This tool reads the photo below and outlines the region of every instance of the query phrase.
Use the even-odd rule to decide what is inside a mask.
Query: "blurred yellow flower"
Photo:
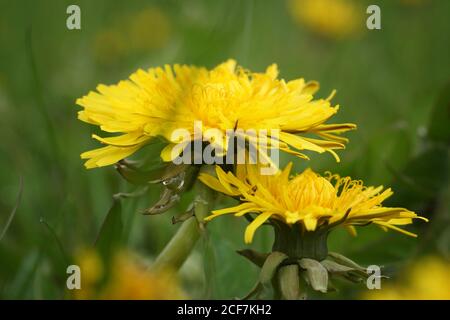
[[[356,34],[362,31],[365,26],[364,14],[365,10],[358,1],[352,0],[289,0],[290,12],[296,22],[307,27],[314,32],[323,36],[334,39],[345,38]]]
[[[129,252],[121,251],[114,256],[108,270],[103,264],[99,256],[96,251],[88,250],[79,255],[78,262],[81,272],[81,290],[75,290],[75,298],[80,299],[132,300],[149,300],[182,299],[186,297],[178,284],[175,274],[168,271],[157,271],[148,270],[145,265],[141,264],[137,258]]]
[[[157,49],[162,47],[166,44],[170,37],[171,29],[170,21],[165,13],[157,7],[149,7],[130,17],[127,28],[129,44],[135,48],[135,50],[141,50],[143,51]]]
[[[123,35],[118,31],[110,28],[100,31],[95,35],[93,47],[94,53],[94,58],[99,62],[103,64],[112,64],[125,55],[127,51],[127,42]]]
[[[186,129],[191,135],[190,139],[194,140],[195,123],[199,120],[202,124],[202,134],[209,129],[217,129],[225,135],[227,130],[241,129],[247,142],[252,143],[254,137],[245,133],[247,129],[257,130],[266,129],[269,139],[279,139],[279,149],[303,158],[307,156],[292,149],[303,150],[311,150],[321,153],[327,151],[331,153],[339,160],[333,149],[343,149],[347,139],[337,136],[343,132],[356,128],[355,124],[324,124],[338,111],[339,105],[332,106],[330,100],[333,94],[329,98],[313,100],[313,94],[317,92],[319,85],[315,82],[306,82],[301,78],[287,82],[278,78],[278,70],[276,65],[269,66],[264,73],[254,73],[237,66],[236,61],[230,59],[211,70],[205,68],[184,65],[164,66],[164,68],[152,68],[146,71],[139,70],[130,76],[130,80],[121,81],[116,85],[99,85],[96,92],[92,92],[76,101],[84,109],[77,114],[81,121],[100,126],[103,131],[122,135],[105,138],[94,135],[92,137],[108,146],[83,153],[81,157],[89,160],[84,164],[88,169],[112,164],[131,155],[157,136],[164,137],[168,144],[161,154],[163,161],[173,161],[172,149],[178,146],[179,140],[172,139],[172,133],[179,129]],[[315,134],[318,138],[300,137],[298,134]],[[275,137],[270,135],[272,129],[280,130],[279,136]],[[206,141],[212,138],[202,137]]]
[[[97,283],[99,282],[104,274],[103,264],[99,256],[96,251],[92,250],[84,249],[77,253],[77,263],[80,268],[82,277],[81,282],[81,289],[73,291],[77,299],[89,299],[94,297]]]
[[[431,256],[422,258],[415,263],[406,270],[405,275],[401,281],[394,284],[385,285],[379,290],[372,290],[366,293],[363,297],[364,299],[387,300],[450,300],[450,263],[436,256]]]
[[[230,172],[224,172],[220,167],[216,165],[216,177],[202,173],[199,178],[204,183],[213,189],[228,195],[241,198],[242,203],[237,206],[213,211],[213,214],[205,219],[209,220],[224,214],[234,214],[239,217],[251,212],[257,214],[256,218],[250,223],[245,232],[245,242],[250,243],[257,228],[270,219],[275,219],[287,225],[299,225],[302,230],[313,231],[322,227],[328,227],[340,224],[348,226],[353,233],[355,231],[353,225],[375,224],[386,230],[391,229],[413,236],[415,235],[396,226],[412,223],[412,219],[417,218],[426,219],[418,216],[413,212],[403,208],[393,207],[383,207],[382,202],[393,194],[390,188],[383,191],[383,187],[365,187],[362,181],[353,180],[349,177],[341,177],[329,174],[324,178],[309,169],[298,175],[290,177],[292,162],[282,171],[275,175],[261,175],[256,165],[237,165],[236,175]]]
[[[180,299],[186,298],[179,287],[174,274],[167,271],[162,271],[154,272],[146,270],[146,267],[137,263],[137,261],[133,261],[133,257],[125,253],[119,253],[113,262],[113,267],[111,272],[111,276],[101,296],[102,299],[138,300],[149,299],[153,300]]]
[[[121,59],[134,52],[143,52],[147,53],[152,50],[163,48],[170,39],[171,31],[171,26],[169,18],[162,10],[157,7],[148,7],[135,13],[123,15],[117,22],[107,26],[95,35],[93,41],[93,51],[94,57],[99,63],[106,64],[112,64]]]

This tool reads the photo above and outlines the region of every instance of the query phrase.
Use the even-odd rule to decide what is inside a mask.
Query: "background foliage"
[[[396,191],[389,204],[406,206],[431,219],[428,224],[418,222],[411,228],[420,235],[415,239],[369,227],[361,229],[356,239],[340,229],[330,238],[330,247],[363,264],[384,264],[387,273],[395,277],[405,264],[419,256],[432,253],[448,257],[450,245],[449,186],[448,180],[449,154],[450,63],[449,24],[450,2],[443,0],[422,1],[420,5],[405,5],[403,1],[376,1],[382,7],[382,31],[363,31],[359,36],[338,40],[318,36],[314,31],[294,22],[285,1],[135,1],[51,1],[12,1],[0,0],[0,298],[44,298],[55,299],[65,297],[66,266],[73,261],[77,250],[93,245],[112,202],[114,193],[135,191],[110,167],[86,171],[78,154],[95,146],[89,135],[96,129],[77,120],[75,100],[100,83],[111,84],[125,78],[135,69],[174,63],[196,64],[211,67],[231,57],[250,70],[261,71],[274,62],[279,65],[282,77],[288,79],[300,77],[321,81],[320,96],[325,97],[335,88],[339,91],[334,100],[342,106],[335,122],[353,122],[358,124],[358,130],[349,134],[350,142],[346,150],[340,152],[342,163],[336,164],[330,155],[313,155],[310,163],[295,160],[297,171],[309,166],[320,172],[328,170],[363,179],[366,183],[390,185]],[[258,270],[234,252],[245,247],[243,240],[244,220],[230,217],[214,221],[181,271],[181,279],[188,296],[195,298],[228,298],[244,295],[254,283]],[[142,216],[136,211],[153,205],[160,191],[155,187],[139,198],[117,200],[113,210],[121,220],[120,226],[101,240],[100,247],[124,246],[152,260],[179,226],[171,224],[171,217],[186,208],[193,195],[187,193],[178,205],[167,214],[155,217]],[[71,31],[66,28],[66,7],[74,2],[82,8],[82,29]],[[339,292],[317,298],[357,298],[364,288],[338,283]],[[268,229],[257,233],[252,247],[263,250],[269,248],[272,236]],[[149,158],[157,158],[157,152],[142,150]]]

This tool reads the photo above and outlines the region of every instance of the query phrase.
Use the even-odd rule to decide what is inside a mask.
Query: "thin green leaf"
[[[2,231],[0,235],[0,241],[2,240],[10,226],[13,219],[14,218],[20,203],[23,191],[23,179],[24,178],[20,177],[19,188],[19,190],[15,205],[13,209],[10,214],[5,226]]]
[[[121,245],[122,234],[123,230],[122,213],[122,207],[121,203],[120,198],[115,196],[113,199],[113,203],[103,223],[99,233],[95,242],[95,245],[99,251],[101,255],[105,258],[109,258],[115,249]]]
[[[58,249],[61,254],[61,255],[64,260],[65,264],[68,264],[69,260],[61,241],[60,241],[59,237],[55,231],[54,228],[51,227],[43,217],[41,217],[39,222],[44,225],[50,234],[51,236],[55,241],[57,245]]]
[[[447,83],[433,108],[429,124],[428,125],[428,137],[432,140],[445,143],[450,145],[450,125],[449,127],[450,119],[450,83]]]

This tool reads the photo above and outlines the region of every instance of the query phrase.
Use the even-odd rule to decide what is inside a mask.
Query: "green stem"
[[[195,197],[194,204],[195,216],[184,221],[176,233],[159,255],[152,266],[152,268],[158,269],[166,267],[177,270],[181,267],[192,251],[201,235],[204,218],[209,215],[213,202],[214,191],[210,189],[198,180],[195,187],[196,199]]]

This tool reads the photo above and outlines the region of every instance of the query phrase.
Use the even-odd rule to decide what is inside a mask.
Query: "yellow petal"
[[[223,186],[219,181],[218,179],[208,174],[204,173],[200,173],[199,177],[198,177],[200,181],[212,189],[225,194],[233,196],[239,195],[240,193],[236,191],[236,192],[231,191]]]
[[[90,159],[85,163],[85,167],[89,169],[114,164],[132,154],[139,149],[142,145],[138,145],[131,147],[121,147],[109,146],[89,151],[81,154],[81,159]]]
[[[213,215],[206,218],[205,220],[211,220],[211,219],[216,217],[217,216],[226,214],[235,213],[240,214],[237,216],[240,216],[242,211],[246,210],[246,212],[249,212],[255,208],[255,205],[251,203],[244,203],[239,205],[232,207],[216,210],[212,211]]]
[[[97,135],[93,134],[92,137],[97,140],[105,144],[121,147],[130,147],[143,142],[149,139],[150,139],[150,137],[143,135],[142,132],[132,132],[134,133],[130,133],[119,136],[113,137],[104,138],[100,137]]]
[[[342,124],[322,124],[318,126],[313,129],[314,132],[328,132],[341,133],[347,131],[356,129],[358,127],[354,124],[352,123],[346,123]]]
[[[161,159],[165,162],[170,162],[172,161],[182,153],[185,148],[190,142],[191,141],[186,141],[184,142],[179,144],[175,144],[171,143],[164,147],[160,154]]]
[[[223,187],[227,190],[228,190],[228,193],[233,194],[237,192],[235,190],[230,183],[228,176],[220,166],[216,166],[216,173],[219,180]]]
[[[386,228],[391,229],[409,236],[413,237],[417,237],[417,235],[408,231],[405,230],[397,227],[388,223],[380,221],[374,221],[375,224],[382,226]]]
[[[308,231],[314,231],[316,229],[317,223],[317,219],[314,217],[305,217],[303,221],[306,229]]]
[[[318,82],[316,81],[308,81],[305,85],[302,90],[302,93],[311,94],[311,95],[316,93],[319,90],[320,86]]]
[[[321,153],[325,152],[325,149],[298,136],[284,132],[280,132],[280,140],[281,140],[299,150],[303,150],[305,149],[315,151]]]
[[[258,228],[265,222],[270,218],[273,213],[271,212],[264,212],[257,216],[247,227],[245,231],[245,243],[249,244],[250,243],[252,242],[254,234],[257,228]]]
[[[349,233],[351,235],[354,237],[358,236],[357,235],[357,232],[355,227],[350,225],[346,225],[345,227],[346,229]]]

